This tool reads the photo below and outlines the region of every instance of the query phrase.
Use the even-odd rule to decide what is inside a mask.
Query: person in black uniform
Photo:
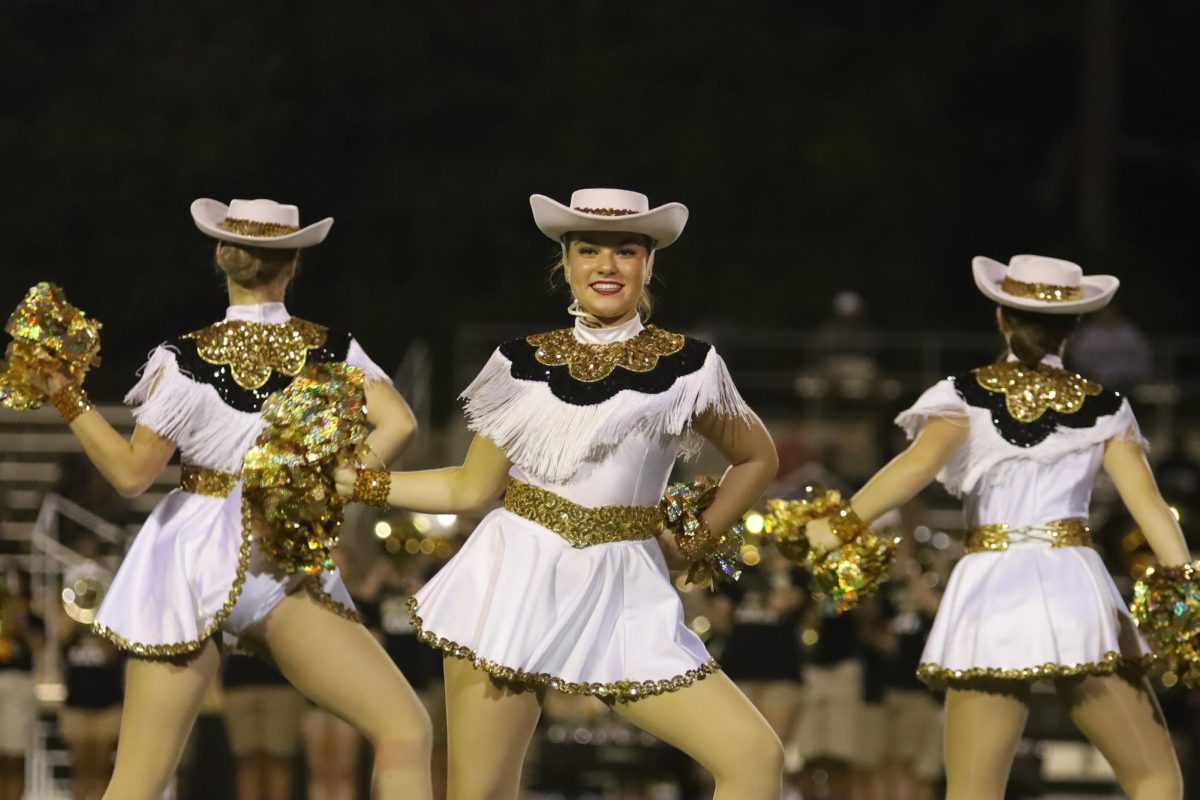
[[[222,674],[225,703],[225,721],[231,750],[237,764],[237,795],[239,800],[289,800],[292,796],[292,774],[293,761],[299,750],[301,721],[307,702],[273,667],[260,659],[249,655],[233,654],[225,659]]]
[[[904,538],[900,547],[896,579],[884,585],[863,612],[868,615],[865,638],[867,646],[864,658],[867,668],[864,696],[867,706],[867,735],[869,759],[874,770],[872,785],[875,796],[896,800],[933,800],[936,781],[942,776],[942,717],[939,697],[931,693],[916,677],[921,655],[935,615],[939,597],[929,586],[918,562],[904,553],[912,548],[912,538]]]
[[[89,624],[80,624],[64,614],[59,626],[61,660],[67,693],[64,703],[59,712],[59,728],[71,754],[72,800],[99,800],[110,778],[120,725],[125,659],[119,650],[104,638],[93,633]]]
[[[440,557],[425,555],[400,559],[390,556],[375,562],[375,566],[360,583],[354,585],[354,600],[366,626],[377,636],[388,655],[410,682],[430,713],[434,737],[432,772],[435,797],[444,797],[446,724],[441,654],[420,642],[409,612],[408,600],[444,562],[445,554]]]
[[[36,713],[36,700],[34,690],[34,660],[44,644],[45,627],[41,618],[31,613],[23,580],[17,570],[5,564],[0,573],[0,800],[21,800],[24,794],[25,757],[30,745]]]
[[[803,675],[803,701],[797,737],[798,749],[803,762],[802,782],[805,797],[850,797],[855,790],[857,771],[863,765],[864,750],[862,739],[864,669],[859,613],[855,611],[839,614],[831,603],[815,603],[806,616],[806,628],[816,634],[815,644],[809,652]]]
[[[792,735],[800,709],[802,661],[799,624],[807,599],[803,573],[772,549],[764,549],[763,559],[755,569],[746,571],[738,582],[723,583],[712,598],[712,617],[728,621],[728,633],[720,654],[722,667],[762,714],[785,745]]]

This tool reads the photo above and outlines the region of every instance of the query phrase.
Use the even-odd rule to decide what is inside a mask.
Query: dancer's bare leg
[[[485,673],[474,668],[468,660],[447,657],[444,661],[448,738],[448,797],[454,800],[515,800],[519,797],[521,773],[526,751],[541,713],[541,702],[538,693],[499,686]]]
[[[1028,718],[1029,688],[1028,683],[1017,681],[978,681],[956,685],[946,692],[945,753],[947,777],[947,800],[1003,800],[1016,749]]]
[[[1178,800],[1183,797],[1182,775],[1171,738],[1156,699],[1145,677],[1110,675],[1063,679],[1055,682],[1059,695],[1069,707],[1072,718],[1082,731],[1107,759],[1129,800]]]
[[[284,676],[310,699],[346,720],[370,739],[375,749],[375,795],[383,800],[428,800],[431,796],[430,771],[431,730],[429,716],[416,694],[376,640],[363,625],[344,619],[301,591],[286,597],[267,617],[260,631],[270,654]]]
[[[131,657],[127,665],[124,703],[113,777],[104,796],[106,800],[158,800],[171,780],[205,695],[218,669],[219,655],[215,643],[209,639],[195,655],[183,663]]]
[[[757,709],[723,672],[718,672],[681,690],[613,706],[615,711],[641,729],[684,752],[712,773],[716,781],[714,800],[778,800],[782,790],[783,750],[778,737]]]

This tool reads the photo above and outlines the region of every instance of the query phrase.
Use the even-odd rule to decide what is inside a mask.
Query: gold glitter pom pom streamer
[[[868,525],[859,518],[837,490],[822,491],[809,486],[803,498],[792,500],[773,499],[768,501],[768,511],[764,518],[764,535],[788,560],[803,564],[811,572],[811,582],[814,593],[830,601],[842,612],[853,608],[877,589],[887,579],[896,544],[895,539],[880,536]],[[841,542],[839,546],[819,556],[813,552],[806,535],[806,525],[817,519],[828,519],[833,532]]]
[[[30,377],[57,371],[67,372],[76,384],[82,381],[88,370],[100,363],[100,323],[69,303],[61,289],[52,283],[42,282],[30,288],[7,322],[4,330],[13,338],[0,365],[0,405],[19,410],[40,408],[49,398],[31,384]]]
[[[687,582],[697,584],[715,583],[721,580],[736,581],[741,577],[740,554],[745,535],[744,526],[739,522],[725,532],[714,533],[700,514],[713,503],[719,484],[709,476],[703,476],[691,482],[673,484],[667,487],[660,505],[666,528],[674,533],[676,541],[681,551],[692,563],[687,576]]]
[[[1157,565],[1149,567],[1135,585],[1131,611],[1133,618],[1155,652],[1187,687],[1200,686],[1200,560],[1187,564],[1169,566]]]
[[[262,409],[266,428],[243,460],[243,505],[253,532],[264,552],[285,572],[315,574],[335,568],[330,552],[337,543],[346,503],[336,492],[331,475],[334,467],[348,458],[367,435],[362,371],[343,362],[307,365],[287,388],[270,396]]]

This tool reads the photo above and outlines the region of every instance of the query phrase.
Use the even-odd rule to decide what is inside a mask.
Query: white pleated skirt
[[[967,554],[953,570],[925,648],[918,674],[926,683],[939,688],[960,679],[991,678],[1035,681],[1063,676],[1109,674],[1123,666],[1147,666],[1152,659],[1148,645],[1137,630],[1120,595],[1098,553],[1089,547],[1053,547],[1043,542],[1012,543],[1006,551]]]
[[[106,593],[92,627],[123,650],[139,656],[166,657],[192,653],[219,632],[224,645],[237,649],[241,635],[262,619],[288,594],[304,587],[337,614],[357,620],[350,596],[337,571],[312,576],[282,573],[264,555],[248,532],[243,531],[240,482],[228,498],[222,499],[175,490],[159,502],[136,537]]]
[[[457,555],[412,600],[412,618],[420,639],[452,656],[468,659],[495,678],[535,688],[544,687],[621,702],[684,688],[718,669],[697,636],[685,626],[682,604],[672,585],[657,540],[606,543],[575,549],[557,534],[509,511],[498,509],[488,513]]]

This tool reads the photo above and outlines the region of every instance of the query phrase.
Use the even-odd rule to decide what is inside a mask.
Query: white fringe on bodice
[[[678,378],[669,389],[656,394],[625,390],[598,404],[573,405],[557,398],[547,383],[514,378],[511,373],[512,363],[497,349],[477,377],[462,394],[469,428],[495,442],[514,464],[530,475],[552,484],[570,480],[585,462],[601,460],[606,452],[634,433],[676,440],[682,456],[696,455],[703,443],[691,428],[695,417],[710,410],[725,417],[750,418],[754,415],[739,394],[724,363],[714,348],[710,348],[700,369]]]

